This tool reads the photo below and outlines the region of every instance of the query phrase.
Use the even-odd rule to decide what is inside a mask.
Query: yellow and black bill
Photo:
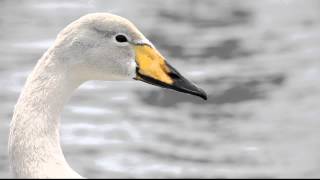
[[[188,80],[181,75],[178,71],[165,61],[164,57],[153,47],[147,44],[140,44],[134,46],[135,50],[136,60],[137,65],[136,72],[136,80],[138,80],[154,85],[175,90],[181,92],[198,96],[207,101],[207,95],[204,90],[198,87]]]

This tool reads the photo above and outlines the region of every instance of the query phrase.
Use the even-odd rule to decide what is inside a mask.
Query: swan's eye
[[[116,39],[117,42],[122,43],[128,42],[128,40],[126,36],[124,35],[119,34],[121,35],[116,35],[115,39]]]

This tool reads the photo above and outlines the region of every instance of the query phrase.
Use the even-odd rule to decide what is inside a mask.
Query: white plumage
[[[181,76],[173,67],[168,64],[150,42],[137,29],[133,24],[124,18],[106,13],[96,13],[87,15],[72,23],[60,32],[52,47],[41,57],[33,71],[28,78],[17,103],[15,107],[10,129],[8,149],[11,168],[15,176],[19,178],[82,178],[79,174],[72,170],[66,161],[61,149],[59,136],[60,116],[64,106],[74,91],[83,83],[89,80],[124,80],[133,79],[140,80],[154,84],[199,96],[206,98],[204,91],[198,88]]]

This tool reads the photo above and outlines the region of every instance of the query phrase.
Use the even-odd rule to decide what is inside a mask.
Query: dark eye
[[[117,35],[115,38],[117,42],[121,43],[128,42],[128,40],[126,36],[124,35]]]

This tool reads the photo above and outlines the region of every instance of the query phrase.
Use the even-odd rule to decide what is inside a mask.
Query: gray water
[[[40,57],[52,43],[59,31],[68,24],[86,13],[95,12],[110,12],[129,18],[142,31],[180,72],[207,91],[210,100],[204,102],[199,98],[155,87],[139,82],[88,82],[79,89],[65,108],[62,117],[61,141],[66,158],[73,168],[83,176],[92,177],[167,178],[197,177],[204,178],[302,177],[307,178],[320,177],[320,39],[320,0],[243,0],[239,1],[227,0],[169,0],[111,1],[93,0],[67,1],[49,0],[45,1],[27,0],[22,1],[0,0],[0,178],[11,177],[7,154],[7,141],[9,124],[15,103],[27,77]]]

